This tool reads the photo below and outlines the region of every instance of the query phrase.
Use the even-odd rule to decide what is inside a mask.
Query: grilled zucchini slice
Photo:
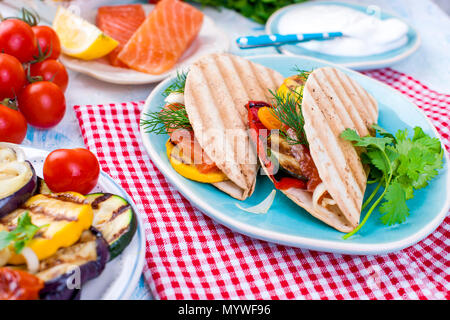
[[[110,255],[110,260],[111,260],[118,256],[130,243],[137,229],[137,222],[135,213],[130,205],[126,200],[119,196],[108,193],[95,193],[86,196],[86,201],[91,204],[94,215],[93,226],[101,232],[109,245]]]

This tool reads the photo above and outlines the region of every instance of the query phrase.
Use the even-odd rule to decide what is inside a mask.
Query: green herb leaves
[[[379,210],[381,214],[381,222],[386,225],[391,225],[404,222],[409,215],[408,200],[414,197],[414,191],[427,186],[429,181],[437,175],[439,170],[443,165],[443,151],[440,141],[425,134],[420,127],[415,127],[413,137],[408,139],[408,130],[399,130],[394,136],[379,126],[374,124],[373,128],[378,132],[378,137],[360,137],[354,130],[348,129],[341,133],[342,138],[353,142],[355,146],[364,147],[365,151],[362,155],[363,162],[369,164],[371,168],[369,179],[379,184],[363,205],[363,209],[372,201],[380,186],[384,187],[384,191],[375,201],[369,209],[360,225],[354,230],[343,237],[346,239],[356,233],[364,224],[377,206],[381,203]]]
[[[174,82],[168,87],[164,90],[163,94],[166,98],[169,94],[174,93],[184,93],[185,83],[186,85],[187,72],[177,72],[177,76]]]
[[[176,106],[170,106],[158,112],[145,113],[141,121],[141,125],[144,129],[146,133],[163,134],[168,134],[176,129],[180,129],[193,130],[189,120],[185,107],[182,105],[178,105]]]
[[[10,232],[6,231],[0,231],[0,250],[1,250],[7,247],[11,244],[13,244],[13,247],[16,253],[19,254],[33,238],[39,229],[43,228],[45,226],[39,227],[31,223],[31,218],[28,212],[24,212],[18,219],[16,228]]]
[[[168,104],[161,111],[145,113],[140,124],[144,129],[146,133],[163,134],[168,134],[177,129],[181,129],[192,130],[192,128],[184,105],[180,103]],[[167,97],[172,93],[176,93],[183,94],[187,76],[187,72],[178,73],[175,81],[163,91],[163,96]]]
[[[190,0],[193,2],[199,3],[203,5],[211,6],[220,8],[224,7],[235,10],[243,15],[252,19],[257,22],[261,23],[265,23],[272,13],[281,8],[285,6],[290,4],[303,2],[306,0]]]
[[[291,137],[286,134],[286,132],[282,132],[283,135],[287,140],[289,144],[301,144],[308,145],[304,128],[304,121],[303,116],[300,109],[302,99],[302,95],[295,90],[293,94],[290,91],[286,94],[280,94],[270,91],[274,99],[274,104],[273,113],[276,118],[287,127],[292,128],[295,133],[295,137]]]

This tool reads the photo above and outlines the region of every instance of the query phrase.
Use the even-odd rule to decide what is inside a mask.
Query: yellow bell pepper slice
[[[187,164],[175,158],[173,154],[177,152],[177,148],[171,143],[169,139],[166,143],[166,147],[167,155],[171,164],[175,171],[184,177],[191,180],[204,183],[214,183],[229,180],[227,176],[222,172],[218,172],[202,173],[197,169],[195,165]]]
[[[88,229],[92,225],[93,217],[93,211],[90,205],[85,203],[86,198],[82,195],[74,192],[67,192],[58,194],[46,195],[40,194],[32,197],[24,204],[23,208],[18,209],[11,215],[15,217],[9,224],[17,224],[17,218],[23,213],[28,211],[33,224],[40,227],[44,226],[26,246],[31,248],[37,256],[40,261],[49,257],[56,253],[58,249],[71,246],[79,240],[83,231]],[[14,253],[7,262],[11,264],[16,265],[25,263],[24,257],[20,254]]]
[[[289,77],[284,80],[282,84],[277,91],[278,96],[285,96],[289,94],[294,97],[298,96],[294,93],[302,94],[303,89],[304,85],[304,79],[297,75],[295,75]]]

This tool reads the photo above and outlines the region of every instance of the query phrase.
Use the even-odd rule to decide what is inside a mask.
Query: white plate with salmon
[[[178,0],[164,0],[155,5],[139,4],[108,6],[101,7],[83,16],[89,22],[95,25],[107,35],[120,43],[109,55],[95,60],[83,60],[65,55],[61,55],[61,61],[70,69],[93,77],[103,81],[118,84],[144,84],[158,82],[174,74],[178,69],[185,69],[201,56],[211,53],[229,51],[229,40],[226,34],[216,26],[213,20],[194,7]]]

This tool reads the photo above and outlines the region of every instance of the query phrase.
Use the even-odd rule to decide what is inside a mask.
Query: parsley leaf
[[[409,209],[406,203],[406,194],[403,188],[403,186],[396,182],[393,182],[387,189],[386,193],[384,197],[384,201],[381,205],[379,209],[380,213],[382,214],[381,219],[382,223],[389,226],[395,224],[404,222],[409,215]]]
[[[33,224],[32,223],[31,218],[28,212],[24,212],[18,219],[16,228],[10,232],[6,231],[0,231],[0,250],[1,250],[12,244],[14,249],[17,254],[19,254],[33,238],[39,229],[40,229],[46,226],[39,227]]]
[[[440,141],[427,135],[420,127],[415,127],[413,137],[408,139],[409,133],[407,129],[399,130],[394,136],[378,125],[374,125],[377,136],[360,137],[355,130],[347,129],[341,133],[341,138],[353,142],[354,146],[365,148],[361,156],[364,163],[370,165],[370,176],[371,182],[378,182],[378,185],[363,205],[362,210],[371,203],[381,186],[384,187],[384,191],[373,203],[366,213],[363,220],[358,227],[344,236],[344,240],[356,233],[365,223],[378,205],[382,224],[390,225],[404,222],[409,215],[409,210],[406,201],[414,197],[414,191],[427,186],[429,181],[433,179],[443,165],[443,151]]]
[[[380,137],[382,138],[369,136],[365,137],[360,137],[356,131],[351,129],[347,129],[342,132],[341,137],[347,140],[354,142],[354,146],[368,147],[370,146],[375,147],[383,151],[384,151],[386,145],[392,143],[393,139],[389,137]]]

